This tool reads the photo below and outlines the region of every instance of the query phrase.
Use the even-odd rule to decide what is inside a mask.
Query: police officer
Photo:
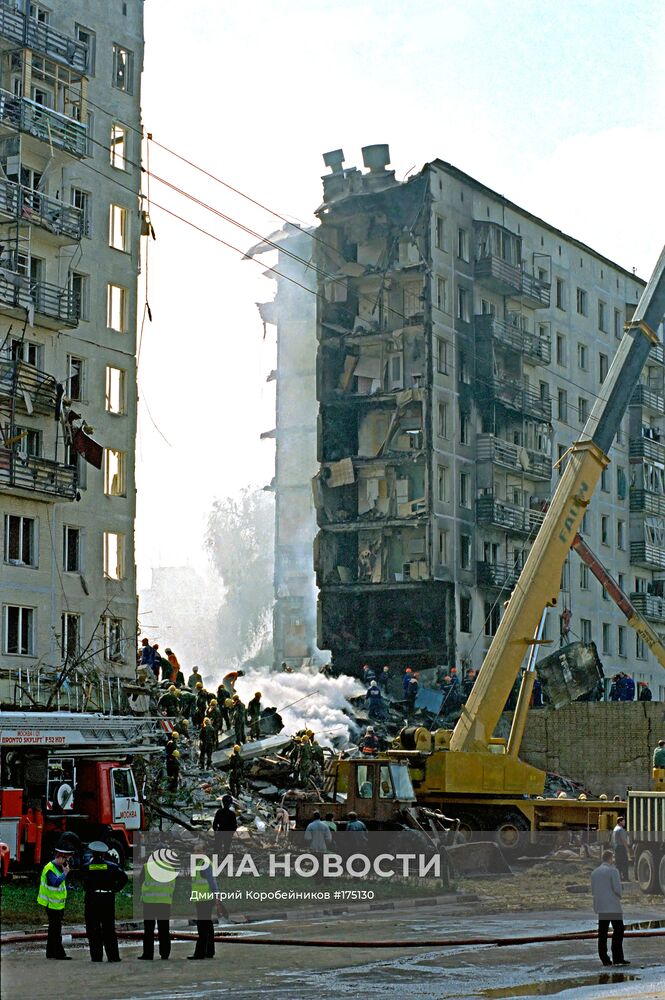
[[[84,909],[86,932],[88,938],[91,961],[102,962],[104,950],[109,963],[120,961],[115,924],[115,894],[124,888],[128,881],[126,873],[108,858],[108,846],[101,841],[95,841],[89,844],[90,857],[83,865],[80,872],[85,891]]]
[[[70,860],[75,852],[59,842],[54,849],[54,859],[46,864],[42,870],[37,900],[38,904],[46,908],[48,920],[48,933],[46,951],[46,959],[71,960],[71,956],[66,955],[62,943],[62,921],[67,895],[66,879],[70,869]]]

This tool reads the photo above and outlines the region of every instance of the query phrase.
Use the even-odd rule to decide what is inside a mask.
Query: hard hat
[[[557,796],[558,799],[565,799],[568,797],[566,792],[564,791],[560,791]]]
[[[236,744],[235,746],[234,744],[233,751],[236,752],[240,752],[241,748],[242,747],[238,744]]]
[[[210,702],[210,707],[218,706],[216,705],[218,704],[217,699],[213,698]]]
[[[599,800],[603,801],[607,801],[608,797],[607,794],[603,793],[599,795]]]
[[[195,686],[199,690],[203,688],[203,684],[201,682],[197,682]]]
[[[374,729],[372,726],[368,726],[366,730],[367,733],[374,733]]]
[[[172,654],[173,651],[168,647],[165,648],[165,652],[168,656],[168,654]]]
[[[203,720],[202,722],[202,726],[209,726],[211,722],[210,718],[206,716]]]
[[[254,696],[255,698],[259,698],[261,697],[261,693],[260,691],[256,691]]]
[[[176,689],[175,685],[171,684],[168,689],[169,694],[170,693],[174,693],[176,690]]]
[[[412,669],[408,667],[405,669],[405,673],[412,673]]]
[[[225,707],[229,708],[233,706],[233,699],[231,698],[227,698],[224,703]]]
[[[107,854],[109,850],[108,845],[101,841],[92,841],[88,846],[89,850],[94,854],[98,854],[100,855]]]
[[[172,756],[177,759],[181,758],[180,757],[180,753],[178,750],[174,750]]]
[[[587,799],[587,795],[584,793],[580,793],[580,794],[578,797],[579,800],[586,801]]]
[[[171,734],[171,738],[175,740],[179,739],[180,737],[180,733],[176,730],[174,730]]]

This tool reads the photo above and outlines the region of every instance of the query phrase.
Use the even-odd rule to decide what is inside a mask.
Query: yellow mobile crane
[[[397,747],[388,752],[391,757],[408,759],[418,803],[443,808],[461,818],[467,828],[498,830],[506,847],[519,840],[522,831],[550,828],[608,829],[623,804],[561,799],[542,799],[546,774],[518,758],[535,676],[534,664],[547,608],[556,606],[561,572],[603,469],[609,464],[608,453],[651,348],[659,342],[655,332],[665,313],[665,247],[622,339],[600,393],[579,440],[568,450],[566,465],[473,688],[454,730],[429,733],[425,728],[404,731]],[[529,654],[508,743],[492,736],[528,650]]]

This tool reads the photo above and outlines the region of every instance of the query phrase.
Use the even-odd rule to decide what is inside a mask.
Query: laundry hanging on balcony
[[[102,469],[103,449],[100,445],[79,428],[73,433],[72,442],[75,451],[82,456],[90,464],[98,469]]]

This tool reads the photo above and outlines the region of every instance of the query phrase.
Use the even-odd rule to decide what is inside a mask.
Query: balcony
[[[20,360],[0,359],[0,399],[13,397],[17,411],[30,415],[35,413],[53,416],[56,402],[56,381],[54,377],[43,372],[32,365]]]
[[[521,572],[521,568],[507,563],[489,563],[482,561],[478,561],[476,566],[477,570],[477,581],[479,585],[499,589],[510,588],[514,587]]]
[[[495,527],[525,535],[535,535],[544,517],[543,511],[525,508],[497,499],[491,490],[484,495],[478,498],[476,504],[476,519],[478,524]]]
[[[662,386],[652,387],[640,383],[635,389],[631,398],[631,405],[639,405],[649,409],[660,415],[665,415],[665,397]]]
[[[477,447],[476,458],[477,462],[489,461],[494,464],[534,479],[550,480],[552,473],[552,463],[550,458],[543,454],[519,446],[496,437],[491,434],[478,434],[477,439]]]
[[[84,220],[82,210],[68,206],[57,200],[8,180],[2,180],[0,184],[0,213],[22,222],[35,225],[58,237],[78,242],[84,234]]]
[[[19,98],[6,91],[0,91],[0,122],[26,134],[31,135],[40,140],[79,158],[86,156],[88,151],[88,134],[87,126],[69,117],[26,98]]]
[[[665,349],[663,343],[653,344],[650,351],[649,362],[659,364],[665,364]]]
[[[637,612],[641,614],[645,619],[663,624],[665,624],[665,598],[650,594],[640,593],[631,593],[630,600]],[[662,556],[665,558],[665,551]]]
[[[22,47],[41,53],[64,64],[79,73],[85,74],[88,61],[88,50],[85,44],[53,29],[50,25],[39,22],[27,16],[23,12],[2,3],[0,7],[0,35]]]
[[[650,438],[642,437],[631,438],[629,445],[629,455],[631,459],[636,458],[642,458],[653,461],[665,463],[665,444]]]
[[[523,329],[516,325],[502,321],[491,315],[483,315],[474,317],[476,332],[480,337],[492,338],[499,346],[512,349],[524,355],[525,359],[537,364],[549,365],[551,358],[551,343],[549,338],[545,338]]]
[[[57,462],[39,457],[29,456],[22,458],[13,450],[0,447],[0,487],[38,495],[52,499],[74,500],[77,492],[77,476],[76,469]]]
[[[478,388],[483,393],[489,391],[495,400],[510,409],[521,414],[525,414],[539,420],[550,422],[552,414],[552,404],[550,395],[543,396],[528,389],[519,381],[505,376],[492,374],[487,380],[479,381]]]
[[[631,487],[630,492],[630,512],[635,513],[648,514],[665,517],[665,495],[647,490]]]
[[[665,569],[665,550],[649,542],[643,541],[641,542],[632,542],[630,548],[630,556],[632,564],[649,569],[656,569],[660,570]]]
[[[40,325],[55,329],[65,326],[75,329],[79,320],[79,304],[71,289],[64,288],[41,281],[34,281],[28,277],[6,268],[0,266],[0,311],[16,309],[21,317],[34,311],[35,317],[39,317]]]
[[[487,254],[476,259],[474,269],[474,277],[481,284],[498,294],[512,298],[520,298],[525,305],[534,308],[548,308],[550,303],[550,285],[525,272],[521,267],[512,264],[493,254]]]

